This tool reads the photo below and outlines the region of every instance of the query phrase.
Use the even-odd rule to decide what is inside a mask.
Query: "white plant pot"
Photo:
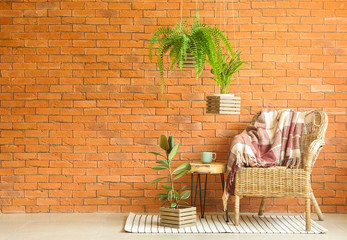
[[[230,99],[234,98],[234,94],[214,94],[214,96],[218,96],[222,98],[229,99]]]

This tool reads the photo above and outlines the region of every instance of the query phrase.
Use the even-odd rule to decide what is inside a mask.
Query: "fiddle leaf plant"
[[[155,155],[163,158],[163,160],[157,160],[158,165],[153,166],[151,169],[157,171],[165,170],[168,171],[168,177],[161,177],[152,181],[150,184],[154,184],[168,178],[169,180],[169,184],[162,184],[161,186],[165,192],[156,195],[160,197],[159,201],[165,201],[163,205],[168,203],[170,208],[179,208],[180,204],[184,199],[188,199],[190,195],[190,190],[184,190],[185,185],[180,187],[181,188],[176,188],[174,181],[184,176],[188,172],[190,171],[191,167],[190,163],[184,163],[175,169],[173,171],[171,164],[174,157],[177,153],[180,147],[180,143],[174,144],[173,138],[171,135],[168,139],[164,134],[160,136],[159,144],[160,148],[165,151],[165,155],[155,152],[149,152]]]

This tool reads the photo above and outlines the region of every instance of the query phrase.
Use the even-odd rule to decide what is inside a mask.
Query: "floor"
[[[125,233],[123,229],[127,214],[121,213],[75,213],[71,214],[57,213],[50,213],[48,214],[0,214],[0,240],[55,240],[59,239],[66,240],[74,240],[78,239],[89,240],[109,240],[128,239],[135,240],[139,239],[144,240],[157,240],[165,238],[165,240],[192,240],[196,239],[203,240],[216,240],[230,238],[234,240],[251,240],[255,239],[264,240],[278,239],[280,235],[281,240],[293,239],[298,240],[303,239],[318,240],[322,239],[347,240],[347,214],[323,214],[326,220],[318,223],[328,229],[328,234],[312,235],[289,235],[229,234],[171,234],[162,235],[158,234],[137,234]],[[313,220],[318,220],[314,214]]]

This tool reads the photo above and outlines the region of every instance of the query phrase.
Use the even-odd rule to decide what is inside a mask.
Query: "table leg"
[[[203,204],[202,208],[201,209],[201,217],[204,218],[205,214],[205,206],[206,194],[207,184],[208,174],[206,174],[205,179],[204,193]],[[201,200],[200,201],[201,203]]]
[[[193,206],[193,173],[191,173],[191,206]]]
[[[192,206],[196,206],[196,199],[198,194],[198,190],[199,190],[200,200],[200,204],[201,218],[204,218],[205,216],[205,210],[206,198],[207,184],[208,178],[208,174],[206,174],[205,179],[204,187],[203,191],[203,195],[202,196],[201,179],[200,174],[197,174],[196,180],[196,184],[195,195],[194,194],[194,174],[192,174],[191,177],[191,204]],[[223,193],[224,191],[225,185],[224,178],[224,174],[220,174],[222,186]],[[226,222],[229,222],[228,209],[226,209]],[[194,201],[193,199],[194,197]]]
[[[204,218],[203,213],[202,198],[202,196],[201,189],[202,191],[201,184],[200,174],[198,174],[199,180],[199,188],[200,200],[200,204],[201,218]]]
[[[223,193],[224,193],[225,186],[224,177],[224,173],[221,173],[220,176],[221,176],[221,180]],[[228,211],[228,206],[226,206],[226,222],[229,222]]]
[[[200,174],[197,174],[196,180],[196,184],[195,195],[194,195],[193,191],[193,185],[194,179],[193,181],[193,176],[192,174],[191,181],[192,189],[191,198],[191,202],[192,206],[195,206],[196,206],[196,200],[198,193],[198,189],[199,191],[200,199],[199,197],[200,203],[200,212],[201,218],[204,218],[205,208],[206,191],[207,187],[207,174],[206,174],[204,191],[203,196],[205,198],[202,198],[201,178]],[[194,197],[194,205],[193,204],[193,195]]]
[[[195,207],[196,205],[196,200],[198,188],[199,187],[200,183],[200,178],[199,174],[197,174],[196,189],[195,190],[194,205]],[[199,182],[199,185],[198,184]]]

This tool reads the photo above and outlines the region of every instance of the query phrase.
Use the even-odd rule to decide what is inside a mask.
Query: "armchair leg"
[[[317,214],[320,221],[323,221],[324,219],[323,215],[318,204],[314,195],[312,191],[311,196],[311,200]]]
[[[262,216],[264,212],[265,201],[266,199],[267,198],[263,197],[261,202],[258,214],[258,216]]]
[[[235,213],[234,219],[235,217],[234,221],[234,225],[237,225],[235,226],[239,225],[239,211],[240,197],[236,195],[235,196],[235,211],[234,215]]]
[[[306,198],[305,201],[305,207],[306,223],[306,231],[311,231],[311,211],[310,198]]]

